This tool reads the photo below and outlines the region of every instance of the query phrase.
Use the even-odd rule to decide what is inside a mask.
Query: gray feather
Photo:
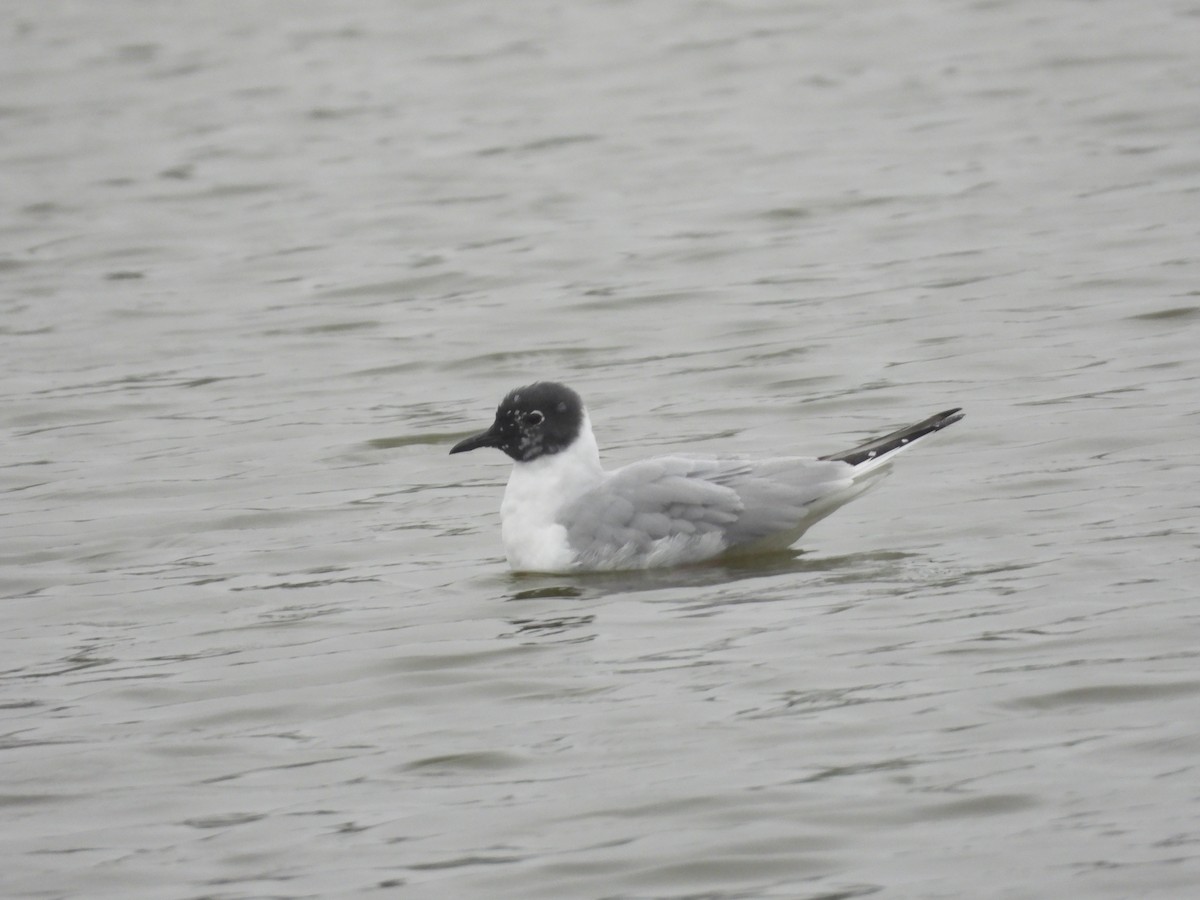
[[[659,549],[695,559],[777,538],[786,547],[814,522],[845,502],[839,496],[858,494],[852,488],[852,467],[844,462],[794,458],[783,458],[750,462],[737,459],[695,459],[680,457],[665,457],[635,463],[610,473],[600,485],[577,498],[563,510],[560,521],[566,526],[570,544],[584,560],[618,560],[635,563]]]

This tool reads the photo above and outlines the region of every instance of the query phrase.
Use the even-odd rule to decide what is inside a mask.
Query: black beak
[[[457,443],[448,452],[452,454],[469,451],[483,447],[499,447],[501,438],[494,428],[467,438]]]

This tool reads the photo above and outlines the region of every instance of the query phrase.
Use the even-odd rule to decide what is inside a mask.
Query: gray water
[[[0,542],[3,612],[0,892],[7,898],[740,898],[1190,898],[1200,880],[1200,702],[1196,453],[1200,375],[1200,7],[1188,2],[528,2],[47,2],[6,5],[0,17],[0,159],[5,177],[0,264]],[[796,553],[730,566],[594,577],[513,577],[502,560],[497,510],[508,463],[500,454],[447,457],[453,440],[485,425],[504,390],[540,377],[563,379],[586,396],[609,465],[672,448],[744,454],[828,453],[952,405],[968,418],[907,456],[883,486],[812,530]]]

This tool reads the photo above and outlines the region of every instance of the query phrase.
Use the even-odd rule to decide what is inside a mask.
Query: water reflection
[[[704,588],[787,575],[821,576],[823,582],[866,582],[896,576],[902,564],[912,559],[914,554],[891,551],[877,551],[834,556],[815,556],[802,550],[789,550],[776,553],[714,561],[686,567],[616,572],[598,572],[573,575],[511,574],[511,584],[520,587],[507,595],[506,602],[536,599],[592,599],[600,596],[686,588]]]
[[[899,552],[874,552],[834,556],[816,557],[801,551],[790,551],[681,568],[573,575],[508,574],[509,584],[517,589],[509,591],[503,602],[529,604],[531,609],[505,618],[513,630],[504,637],[582,643],[594,639],[595,613],[579,611],[581,603],[590,608],[605,600],[639,595],[650,602],[670,604],[689,616],[706,615],[730,605],[784,601],[795,597],[794,583],[786,577],[795,575],[797,584],[838,584],[849,582],[893,581],[913,555]],[[731,588],[735,585],[758,581],[765,584],[773,579],[782,579],[786,590],[770,592]]]
[[[578,616],[559,616],[516,618],[508,619],[509,623],[514,626],[515,631],[507,636],[514,637],[552,637],[570,634],[570,640],[581,642],[593,640],[594,634],[577,635],[572,633],[595,622],[595,615],[580,615]]]

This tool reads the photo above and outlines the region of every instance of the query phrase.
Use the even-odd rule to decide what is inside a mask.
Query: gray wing
[[[778,537],[782,548],[793,542],[807,527],[828,512],[820,512],[822,502],[849,487],[852,467],[843,462],[792,458],[756,461],[667,457],[635,463],[613,472],[599,485],[566,507],[562,520],[572,547],[590,563],[618,559],[624,563],[644,564],[652,554],[665,554],[667,563],[703,559],[740,546]]]
[[[668,554],[667,563],[701,559],[718,554],[725,548],[725,533],[740,517],[744,509],[736,490],[703,478],[703,468],[695,461],[677,458],[661,458],[635,463],[608,474],[597,487],[583,494],[563,510],[561,522],[567,530],[568,540],[584,567],[613,567],[648,564],[656,552]]]
[[[859,494],[866,486],[853,483],[853,467],[844,462],[793,457],[756,461],[717,461],[717,469],[708,476],[714,483],[728,487],[737,493],[744,506],[743,512],[726,534],[731,548],[765,544],[782,549],[795,541],[813,524]]]

